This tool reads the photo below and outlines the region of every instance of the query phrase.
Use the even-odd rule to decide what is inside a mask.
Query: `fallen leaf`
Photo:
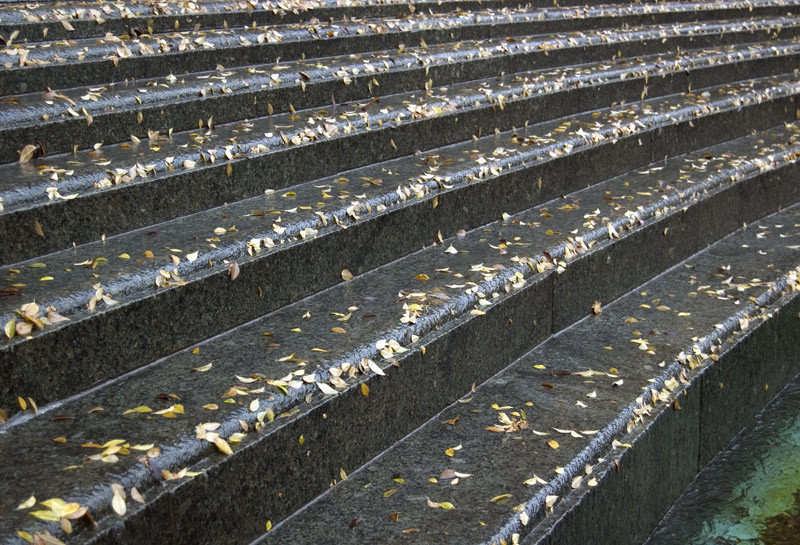
[[[509,499],[511,496],[511,494],[505,493],[507,494],[503,494],[496,496],[489,500],[492,504],[493,503]]]
[[[124,496],[124,491],[121,486],[116,483],[112,483],[112,489],[114,490],[114,494],[112,498],[112,508],[117,515],[122,516],[126,513],[127,508]]]
[[[34,506],[36,502],[36,499],[34,495],[31,495],[29,498],[17,506],[16,510],[28,509]]]
[[[228,442],[220,437],[214,438],[214,443],[221,452],[227,455],[232,455],[233,451],[230,446]]]
[[[19,163],[26,163],[30,161],[38,147],[34,145],[28,144],[22,150],[18,152],[20,156]]]

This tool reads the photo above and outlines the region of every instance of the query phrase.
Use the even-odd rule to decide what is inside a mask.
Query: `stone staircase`
[[[211,543],[642,543],[694,476],[798,370],[800,231],[800,108],[800,3],[770,0],[548,6],[497,1],[349,2],[197,2],[6,3],[0,6],[0,224],[3,228],[0,370],[0,543]]]

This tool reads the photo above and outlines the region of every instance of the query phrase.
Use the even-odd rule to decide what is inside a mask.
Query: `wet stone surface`
[[[410,164],[405,159],[380,167],[382,179],[360,174],[312,183],[295,191],[263,197],[61,253],[7,268],[7,294],[19,293],[38,302],[41,310],[33,314],[48,318],[55,325],[27,324],[20,319],[20,334],[6,343],[6,352],[15,362],[8,372],[20,377],[28,366],[18,352],[12,355],[10,347],[25,346],[41,336],[53,338],[62,329],[79,331],[80,321],[104,319],[105,314],[135,313],[152,323],[160,322],[158,299],[168,305],[187,283],[209,292],[217,286],[229,285],[228,298],[197,296],[199,321],[219,307],[239,307],[243,296],[264,306],[249,310],[234,310],[213,329],[204,329],[213,334],[255,317],[259,308],[270,311],[287,302],[287,289],[301,296],[313,293],[314,269],[293,288],[291,276],[285,285],[261,276],[264,270],[246,268],[249,261],[275,264],[270,255],[281,255],[286,267],[293,266],[291,249],[297,244],[298,251],[318,237],[343,231],[348,224],[369,221],[372,216],[380,217],[393,206],[406,207],[419,198],[438,205],[437,192],[463,184],[474,184],[547,157],[547,161],[636,131],[637,127],[657,123],[666,111],[673,123],[681,117],[692,119],[730,104],[739,105],[755,102],[767,94],[758,86],[766,86],[773,98],[778,88],[771,82],[752,82],[753,96],[744,95],[739,84],[735,98],[711,99],[721,95],[718,91],[655,101],[645,104],[638,125],[627,120],[636,119],[637,107],[588,115],[575,121],[547,123],[510,136],[509,147],[499,146],[505,138],[484,138],[484,150],[475,150],[474,144],[453,146],[435,157]],[[23,390],[35,397],[52,388],[52,378],[37,385],[26,379],[24,385],[10,377],[5,395],[12,399]],[[124,357],[123,342],[138,343],[140,337],[133,335],[126,340],[115,334],[114,343],[91,343],[93,358],[116,351],[114,358]],[[763,161],[756,155],[731,161],[731,168],[753,172]],[[659,192],[641,191],[631,198],[650,202],[654,210],[665,204]],[[782,149],[782,132],[776,129],[771,145],[775,152],[785,152],[784,161],[793,159],[793,151]],[[23,307],[16,297],[8,297],[4,324]],[[383,186],[395,186],[392,180],[414,179],[411,184],[389,193]],[[254,285],[228,283],[241,269]],[[433,242],[435,225],[421,234],[420,244]],[[585,228],[587,233],[604,223],[590,214]],[[86,375],[96,380],[109,377],[108,372],[98,368]],[[628,222],[628,208],[616,207],[617,221]],[[58,354],[54,352],[53,378],[62,372]],[[572,228],[546,230],[548,235],[574,232]],[[348,191],[351,177],[363,193]],[[30,360],[39,366],[44,364],[40,351]],[[611,200],[597,193],[591,197],[598,203]],[[465,170],[460,160],[475,161],[472,167]],[[338,211],[323,203],[340,203]],[[200,340],[183,335],[184,343]],[[657,176],[662,166],[646,172]],[[720,175],[715,184],[733,174]],[[399,256],[388,252],[386,261]],[[88,384],[85,377],[73,384]],[[338,269],[326,273],[338,277]],[[769,144],[760,153],[770,153]],[[567,131],[578,123],[578,131]],[[691,192],[677,199],[691,198]],[[567,204],[566,211],[577,207]],[[358,201],[349,200],[354,193]]]
[[[456,403],[375,461],[333,488],[324,498],[264,536],[260,543],[325,543],[402,542],[412,533],[429,543],[488,543],[511,538],[511,532],[527,533],[520,520],[527,518],[533,523],[544,516],[548,502],[555,506],[570,489],[584,489],[598,485],[591,468],[602,457],[613,457],[627,449],[627,444],[611,444],[624,433],[629,416],[617,418],[639,404],[635,400],[654,378],[664,388],[656,403],[669,405],[681,388],[673,361],[686,358],[700,337],[735,338],[738,326],[721,333],[700,325],[724,322],[746,308],[748,299],[769,291],[771,282],[788,273],[796,291],[798,256],[795,248],[797,213],[796,209],[768,218],[728,238],[582,322],[551,339]],[[722,262],[716,253],[729,247],[739,257],[734,263]],[[715,348],[713,357],[724,357],[725,349]],[[762,313],[751,306],[752,319]]]
[[[383,542],[531,544],[582,543],[599,534],[615,545],[639,544],[694,475],[769,398],[795,371],[800,349],[783,338],[800,336],[798,286],[798,38],[797,2],[780,0],[552,5],[477,0],[407,3],[393,1],[67,1],[0,3],[0,270],[0,502],[0,544],[222,545],[247,542]]]
[[[440,86],[503,72],[513,72],[524,66],[558,66],[560,58],[588,44],[604,50],[610,43],[625,44],[654,37],[676,41],[689,37],[683,32],[667,31],[665,24],[633,28],[599,42],[591,40],[592,31],[564,40],[562,34],[543,35],[440,44],[435,47],[408,47],[398,50],[303,61],[294,61],[189,74],[171,74],[164,77],[4,97],[0,109],[6,140],[0,151],[0,158],[11,161],[17,158],[21,143],[38,142],[50,154],[91,147],[96,141],[144,139],[154,131],[161,132],[188,130],[213,117],[218,124],[253,116],[253,109],[264,114],[299,109],[336,101],[340,103],[369,98],[376,92],[384,95],[414,87],[424,87],[428,79]],[[679,63],[661,62],[649,68],[640,57],[627,62],[644,64],[638,70],[681,71],[686,64],[696,68],[703,64],[715,65],[725,61],[783,54],[784,41],[779,41],[777,49],[753,47],[721,48],[694,60],[692,51],[679,56]],[[676,28],[691,28],[698,37],[705,36],[710,25],[717,34],[720,30],[718,23],[684,23]],[[556,80],[565,78],[560,68],[551,74],[543,73],[535,77]],[[734,21],[728,24],[727,32],[741,29],[742,25]],[[580,67],[591,72],[592,65]],[[610,64],[621,66],[621,60]]]
[[[147,494],[154,484],[147,468],[138,461],[134,445],[159,449],[158,466],[177,473],[182,467],[213,467],[220,456],[208,440],[198,439],[196,426],[206,421],[219,424],[211,432],[250,443],[240,421],[246,422],[248,432],[271,415],[276,419],[267,432],[293,416],[307,395],[318,396],[361,386],[349,380],[374,371],[370,359],[385,367],[413,340],[425,345],[427,336],[460,314],[478,320],[509,291],[513,294],[528,283],[542,283],[544,277],[535,270],[551,275],[583,251],[596,244],[600,252],[616,232],[624,234],[631,224],[626,212],[636,209],[646,219],[648,210],[657,215],[671,197],[678,209],[693,198],[712,189],[719,181],[737,177],[736,170],[704,172],[720,156],[727,156],[745,178],[756,173],[756,162],[748,175],[747,161],[735,158],[735,146],[672,161],[582,191],[565,200],[546,204],[489,227],[460,236],[282,310],[217,339],[202,343],[136,374],[57,406],[32,419],[24,414],[11,421],[0,441],[0,450],[16,451],[19,438],[38,453],[21,457],[12,475],[24,478],[41,495],[60,497],[78,484],[72,476],[78,476],[86,495],[78,495],[98,518],[108,507],[107,490],[93,483],[116,479]],[[655,340],[637,344],[648,349],[672,345],[674,335],[654,332]],[[778,130],[758,137],[775,139],[773,160],[778,161],[785,135]],[[576,229],[587,231],[577,246],[557,239]],[[670,306],[647,311],[680,321],[684,316]],[[382,339],[398,343],[380,355],[375,343]],[[603,213],[582,209],[588,203],[606,201]],[[126,454],[117,453],[114,439],[124,439]],[[753,145],[744,138],[737,149],[746,154]],[[579,350],[569,357],[576,362],[587,360]],[[691,313],[699,319],[715,320],[699,310]],[[655,205],[646,205],[655,192],[659,196]],[[617,357],[600,351],[595,357]],[[774,275],[786,271],[773,265]],[[536,258],[528,266],[526,255]],[[98,458],[86,459],[75,452]]]

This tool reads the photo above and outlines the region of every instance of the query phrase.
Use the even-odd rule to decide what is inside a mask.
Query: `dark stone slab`
[[[764,219],[770,225],[785,224],[784,239],[773,233],[761,239],[753,229],[736,233],[604,308],[602,314],[588,318],[549,340],[468,395],[468,403],[455,404],[290,519],[263,536],[259,543],[398,543],[411,537],[403,531],[412,528],[413,538],[422,543],[513,543],[515,538],[526,543],[582,543],[601,538],[614,543],[640,543],[699,469],[698,458],[707,434],[702,428],[705,373],[738,362],[738,346],[750,339],[769,339],[772,319],[756,318],[742,331],[738,319],[751,313],[772,312],[795,318],[798,252],[790,247],[797,238],[797,207]],[[719,274],[721,248],[741,256],[732,285]],[[502,423],[501,411],[509,418],[526,420],[527,426],[504,433],[484,430]],[[770,368],[771,357],[783,358],[783,348],[761,352],[749,365]],[[444,467],[467,474],[456,485],[438,477]],[[430,508],[425,499],[452,502],[454,510]],[[550,482],[546,486],[522,484],[535,475]],[[548,495],[558,496],[551,511],[544,506]],[[705,352],[705,359],[691,364],[690,355]],[[738,403],[739,395],[734,391],[724,405]],[[714,287],[711,296],[698,288],[708,283]],[[560,445],[555,451],[545,443],[554,438]],[[528,525],[521,523],[520,510],[528,514]],[[748,283],[754,276],[762,279],[757,285]],[[767,251],[769,260],[755,257]],[[575,375],[588,369],[595,375]],[[595,466],[588,475],[584,464]],[[444,449],[462,445],[449,454]],[[594,476],[597,486],[588,486]]]
[[[344,231],[331,220],[326,230],[332,237],[303,235],[310,224],[300,223],[293,228],[294,243],[285,252],[279,247],[254,258],[245,258],[245,241],[265,236],[264,227],[257,223],[229,248],[206,245],[221,219],[226,230],[239,220],[219,217],[215,211],[192,220],[194,232],[187,232],[184,219],[168,227],[160,240],[148,231],[91,247],[82,256],[73,251],[63,253],[52,262],[49,270],[77,269],[59,277],[57,283],[41,282],[39,273],[48,270],[24,265],[7,270],[10,285],[33,284],[28,295],[70,318],[72,322],[38,331],[32,339],[17,338],[7,342],[2,353],[6,359],[3,395],[8,406],[19,394],[49,401],[125,371],[205,338],[257,317],[340,281],[340,270],[350,267],[355,274],[395,259],[434,238],[437,230],[448,236],[461,227],[475,227],[507,211],[516,212],[526,202],[506,185],[510,179],[526,191],[535,190],[529,181],[540,173],[548,178],[547,189],[533,194],[528,203],[572,191],[599,177],[624,172],[624,160],[610,161],[600,146],[567,134],[567,144],[577,153],[541,164],[555,169],[555,175],[544,171],[525,171],[528,160],[536,166],[538,156],[563,148],[533,146],[517,159],[518,171],[509,170],[510,177],[488,185],[490,192],[479,190],[488,182],[468,183],[453,201],[446,192],[440,197],[433,192],[440,182],[430,181],[426,199],[436,199],[437,207],[420,202],[415,207],[400,207],[401,215],[378,214],[377,224],[368,216],[361,220],[360,226]],[[606,277],[610,287],[598,293],[582,291],[580,299],[559,307],[556,323],[558,330],[585,313],[596,295],[613,298],[657,272],[634,267],[626,278]],[[672,141],[654,140],[654,147],[665,145],[679,152],[690,146],[716,140],[717,133],[702,134],[705,119],[693,115],[709,107],[703,103],[689,107],[679,98],[659,99],[660,112],[674,112],[670,121],[696,125],[676,150]],[[178,276],[189,284],[155,291],[154,278],[174,268],[170,256],[175,246],[186,253],[204,251],[195,262],[184,261]],[[668,240],[666,258],[684,257],[719,237],[723,231],[706,230],[708,238],[687,246],[683,237]],[[629,161],[638,156],[637,164],[646,164],[648,153],[661,154],[638,144],[640,135],[633,133],[614,147]],[[619,137],[618,128],[628,114],[635,118],[636,109],[629,112],[606,113],[612,117],[592,130],[609,145]],[[731,114],[741,121],[743,116],[753,115],[751,127],[786,115],[778,104],[762,103],[777,112],[744,110]],[[95,294],[99,284],[121,304],[88,310],[84,306]],[[141,256],[158,242],[169,250],[160,261],[151,265],[148,259],[122,260],[117,255]],[[196,313],[196,317],[164,322],[163,317],[178,307]],[[97,269],[80,265],[109,254],[112,262]],[[399,245],[394,233],[412,223],[412,236]],[[229,262],[241,260],[241,277],[231,283]],[[3,322],[10,320],[21,303],[9,300]],[[61,363],[65,354],[85,364],[65,369]],[[461,180],[486,177],[478,172],[461,172]],[[50,370],[43,375],[29,373],[30,365]],[[184,240],[196,238],[200,244],[187,249]],[[124,326],[132,320],[141,327],[129,332]],[[603,117],[586,115],[586,122],[599,123]],[[707,214],[697,215],[700,228],[706,225]],[[623,243],[625,256],[638,250]],[[537,129],[556,130],[561,121]],[[497,142],[487,138],[487,155]],[[688,221],[682,232],[699,227]],[[534,126],[529,131],[532,144],[537,137]],[[663,114],[652,112],[654,126]],[[563,234],[583,227],[554,230]],[[606,201],[597,194],[595,207]],[[221,317],[214,311],[221,308],[228,309]],[[716,132],[714,115],[707,117]],[[418,217],[412,209],[428,212]],[[748,101],[760,100],[757,92]],[[458,176],[444,184],[456,184]],[[658,202],[647,205],[657,211]],[[565,298],[560,287],[556,297]],[[564,250],[550,250],[556,256]],[[209,259],[217,265],[207,268]],[[170,332],[153,336],[154,331]],[[717,102],[722,106],[732,98]]]
[[[159,76],[164,63],[179,73],[214,69],[219,64],[228,67],[268,62],[277,57],[290,60],[397,48],[399,44],[425,42],[430,44],[528,34],[537,27],[536,32],[585,30],[594,27],[608,28],[623,24],[632,24],[664,18],[667,24],[697,20],[698,8],[709,4],[675,2],[658,9],[636,4],[588,7],[582,10],[571,8],[555,8],[543,13],[525,8],[425,14],[420,11],[402,18],[366,18],[359,21],[348,20],[249,27],[176,32],[152,36],[145,34],[133,40],[82,38],[67,41],[17,46],[27,50],[28,65],[20,66],[18,54],[0,52],[0,61],[6,68],[0,72],[0,95],[45,91],[57,81],[60,88]],[[762,19],[785,14],[785,3],[780,1],[777,8],[766,1]],[[746,4],[733,2],[740,7],[721,12],[721,16],[751,16]],[[794,33],[790,20],[774,18],[773,25],[781,28],[784,36]],[[724,34],[720,34],[702,46],[727,42]]]
[[[740,513],[766,494],[772,502],[773,487],[783,485],[785,490],[789,488],[784,480],[794,472],[792,455],[787,453],[796,448],[796,421],[800,398],[800,385],[796,376],[793,381],[777,394],[757,417],[722,451],[705,467],[667,514],[647,541],[647,545],[702,543],[710,536],[721,538],[738,534],[744,539],[742,528],[754,538],[753,531],[764,530],[767,535],[774,532],[785,539],[792,539],[793,528],[790,524],[773,526],[770,522],[779,522],[781,515],[776,510],[763,516],[757,507],[743,518]],[[767,517],[767,528],[759,527],[760,521]]]
[[[624,189],[628,206],[646,212],[645,188],[652,186],[652,173],[615,179],[571,196],[581,207],[550,203],[430,248],[289,307],[228,334],[199,345],[197,356],[188,350],[147,369],[84,394],[37,417],[17,416],[0,440],[0,450],[14,449],[15,437],[39,437],[41,455],[24,457],[31,462],[21,473],[39,495],[80,497],[102,523],[97,542],[125,542],[143,538],[144,529],[118,534],[103,521],[116,519],[108,510],[109,490],[93,479],[53,478],[63,466],[78,462],[72,453],[63,457],[49,439],[63,435],[71,445],[91,441],[101,445],[113,436],[134,444],[156,443],[162,450],[158,464],[173,471],[185,467],[206,472],[200,479],[181,482],[162,495],[145,468],[129,457],[108,467],[106,480],[125,480],[126,486],[136,486],[162,508],[132,512],[127,526],[150,529],[148,543],[176,535],[197,542],[222,542],[260,531],[263,521],[243,516],[236,497],[278,522],[323,491],[340,468],[348,470],[365,463],[463,393],[548,336],[558,307],[570,301],[553,299],[554,281],[564,279],[575,260],[564,256],[562,248],[546,245],[555,232],[568,233],[585,221],[584,208]],[[236,375],[246,377],[255,371],[269,379],[297,370],[317,377],[282,396],[273,387],[257,397],[279,417],[262,433],[245,435],[234,456],[222,459],[213,446],[193,437],[193,425],[206,418],[220,422],[224,438],[241,429],[239,418],[254,426],[256,413],[247,409],[252,395],[227,406],[219,402],[219,393],[230,387]],[[626,379],[627,387],[604,384],[605,391],[640,395],[639,385],[657,371],[655,354],[676,352],[684,341],[672,333],[695,336],[696,330],[680,312],[685,310],[676,299],[668,310],[651,308],[637,315],[643,325],[658,317],[650,362],[641,370],[625,370],[626,377],[641,376],[639,381]],[[386,378],[369,374],[352,382],[334,398],[319,398],[314,381],[330,381],[330,368],[369,357],[378,359],[375,342],[380,339],[394,339],[411,350],[397,357],[398,369],[385,360]],[[614,350],[606,352],[593,343],[579,343],[566,333],[549,343],[563,343],[565,355],[557,357],[550,370],[580,370],[588,358],[602,358],[593,369],[616,366],[622,347],[607,332],[605,340]],[[171,419],[119,415],[139,404],[167,407],[176,400],[154,400],[154,392],[178,394],[186,415]],[[622,209],[608,218],[621,237],[610,246],[622,245],[640,231],[662,227],[658,220],[630,224]],[[741,269],[745,276],[782,275],[786,270],[785,262],[793,256],[791,236],[775,253],[772,269]],[[714,323],[736,306],[731,298],[722,303],[691,309],[692,320]],[[714,154],[700,153],[690,159],[669,162],[659,176],[716,161]],[[584,236],[589,253],[608,254],[608,232],[597,228]],[[713,172],[706,183],[701,167],[699,177],[682,180],[690,195],[713,195]],[[636,269],[637,246],[632,245],[603,273],[615,276],[615,270]],[[521,256],[497,251],[500,239],[530,246],[534,261],[519,261]],[[577,393],[584,379],[536,371],[537,380],[558,381]],[[654,206],[669,216],[680,215],[685,202],[666,194]],[[406,304],[424,305],[414,324],[397,324]],[[193,519],[205,520],[202,510],[192,506],[201,502],[218,513],[226,513],[200,526]],[[750,251],[766,248],[775,240],[750,231],[742,235],[758,241]],[[543,249],[567,266],[561,275],[543,262]],[[357,305],[345,324],[329,314]],[[664,253],[676,243],[665,236],[652,251]],[[694,269],[682,269],[675,286],[691,279]],[[245,472],[265,475],[256,481],[234,479]],[[208,374],[189,370],[208,362],[215,364]],[[94,417],[80,416],[96,405],[106,409]],[[558,410],[560,386],[547,402]],[[630,296],[653,306],[655,295]],[[217,402],[221,412],[206,412],[202,405]],[[279,361],[289,353],[308,362]],[[328,328],[343,324],[345,335],[333,334]],[[47,420],[56,411],[75,418]],[[729,152],[732,161],[742,169],[747,163]],[[752,144],[744,140],[738,148],[752,153]],[[362,396],[360,382],[368,384],[370,396]],[[273,355],[254,359],[266,346]],[[453,255],[442,252],[450,244],[459,251]],[[311,347],[328,350],[318,359]],[[725,247],[737,250],[741,243],[736,239]],[[597,328],[611,318],[588,322]],[[430,276],[424,283],[413,277],[422,273]],[[716,263],[718,256],[706,251],[705,256]],[[290,331],[296,325],[302,329],[302,337]],[[519,285],[517,272],[529,280]],[[577,283],[567,293],[580,294]],[[794,216],[786,215],[786,225],[792,225]],[[529,272],[542,264],[544,273]],[[435,272],[445,264],[449,273]],[[732,174],[716,173],[728,181]]]
[[[268,64],[121,82],[104,85],[57,90],[60,97],[38,93],[5,97],[0,112],[0,161],[15,162],[23,145],[38,142],[49,155],[89,148],[100,140],[107,145],[129,141],[132,136],[146,141],[149,131],[188,131],[212,118],[217,125],[295,109],[328,108],[337,103],[371,99],[378,91],[382,96],[424,88],[433,81],[439,87],[470,80],[526,71],[535,66],[541,70],[519,76],[533,80],[562,79],[565,72],[577,70],[563,65],[579,62],[578,72],[588,68],[586,58],[603,58],[604,70],[626,70],[630,73],[620,82],[621,76],[603,85],[616,87],[616,101],[641,99],[644,83],[635,92],[627,90],[638,80],[648,77],[647,93],[649,97],[741,79],[786,72],[799,45],[787,39],[753,46],[750,25],[744,33],[741,22],[731,21],[725,30],[731,41],[742,40],[747,44],[717,47],[704,51],[695,49],[708,26],[720,33],[718,22],[684,24],[672,29],[667,37],[652,43],[652,39],[664,36],[664,25],[629,28],[601,42],[591,40],[591,34],[607,36],[607,31],[593,31],[564,43],[560,33],[480,41],[439,44],[436,48],[410,47],[400,50]],[[605,106],[599,93],[580,99],[586,108]],[[676,62],[665,62],[664,49],[681,49]],[[617,59],[609,63],[605,59],[624,54],[636,57]],[[663,73],[671,73],[670,82],[655,78]],[[351,83],[343,86],[341,74],[347,74]],[[643,58],[646,51],[659,52]],[[590,73],[581,74],[588,81]]]

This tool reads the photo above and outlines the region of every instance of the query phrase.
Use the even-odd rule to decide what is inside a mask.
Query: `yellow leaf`
[[[210,370],[213,366],[213,363],[209,363],[207,364],[196,368],[192,368],[191,372],[206,372]]]
[[[352,279],[354,275],[347,269],[345,269],[341,271],[341,276],[344,281],[348,281]]]
[[[362,395],[366,397],[367,396],[369,395],[369,388],[366,383],[362,383],[360,387]]]
[[[146,406],[138,406],[138,407],[124,411],[122,414],[124,415],[132,413],[144,413],[153,412],[151,411],[153,410]]]
[[[346,330],[340,327],[335,327],[330,330],[333,332],[339,334],[346,334],[347,332]]]
[[[266,531],[269,532],[272,528],[272,524],[270,520],[269,519],[266,523]]]
[[[391,489],[389,490],[388,490],[383,493],[383,497],[384,499],[387,498],[392,495],[398,490],[396,489]]]
[[[439,502],[439,507],[446,510],[450,510],[455,509],[455,507],[452,503],[448,502]]]
[[[41,510],[35,511],[29,513],[30,515],[43,520],[47,521],[58,522],[61,517],[55,512],[51,510]]]
[[[347,475],[344,469],[342,468],[340,468],[340,478],[343,480],[347,480]]]
[[[304,443],[305,442],[304,435],[301,435],[298,440],[298,444],[302,446]]]
[[[550,439],[547,443],[550,448],[554,449],[558,449],[559,448],[559,444],[557,441]]]
[[[429,276],[426,274],[418,274],[414,276],[414,279],[418,281],[424,282],[429,280]]]
[[[115,492],[112,498],[112,508],[117,515],[122,516],[126,513],[127,509],[126,503],[124,498],[119,494]]]
[[[34,542],[33,541],[33,538],[30,533],[29,533],[25,531],[19,530],[15,532],[19,537],[30,543]]]
[[[146,503],[143,497],[136,487],[133,487],[130,492],[131,499],[141,504],[142,504]]]
[[[23,411],[27,409],[27,402],[23,398],[18,396],[18,399],[17,399],[19,407],[20,407]]]
[[[229,444],[226,440],[219,437],[214,438],[214,443],[221,452],[227,455],[232,455],[233,451]]]
[[[4,330],[6,335],[9,339],[13,338],[15,334],[16,318],[13,318],[7,322],[4,327]]]
[[[26,500],[17,506],[17,509],[20,510],[24,509],[28,509],[34,506],[36,502],[36,498],[32,495]]]
[[[489,500],[492,503],[500,501],[505,500],[511,497],[511,494],[505,493],[507,494],[503,494],[496,496]]]

